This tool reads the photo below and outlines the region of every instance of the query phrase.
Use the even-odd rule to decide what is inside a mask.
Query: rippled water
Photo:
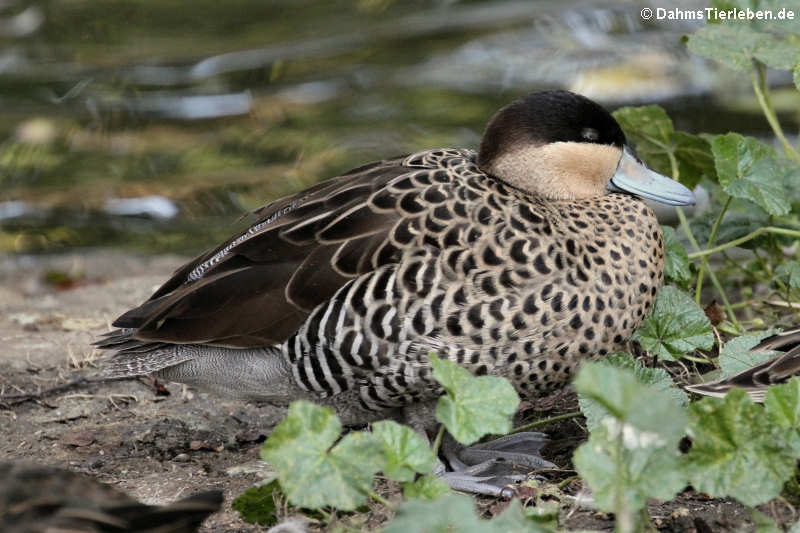
[[[89,246],[126,246],[149,251],[198,251],[235,231],[240,213],[370,160],[434,146],[476,146],[485,120],[501,105],[535,88],[564,87],[584,93],[610,106],[657,101],[668,108],[679,127],[693,131],[766,131],[749,96],[748,83],[686,53],[679,37],[694,30],[693,23],[641,21],[642,2],[393,0],[309,1],[118,0],[112,3],[70,0],[41,3],[0,3],[0,252],[57,251]],[[703,3],[681,2],[699,8]]]

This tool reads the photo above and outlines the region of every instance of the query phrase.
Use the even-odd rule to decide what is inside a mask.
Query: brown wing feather
[[[347,281],[395,258],[397,250],[387,242],[388,233],[401,216],[401,211],[390,207],[386,199],[379,205],[370,202],[371,197],[384,196],[388,184],[400,176],[420,169],[404,166],[404,158],[396,158],[361,167],[292,196],[275,201],[253,212],[259,219],[247,232],[233,237],[222,245],[201,255],[184,265],[143,304],[119,317],[114,323],[116,327],[135,329],[134,338],[147,342],[200,343],[236,347],[245,347],[280,343],[296,331],[314,307],[330,298]]]

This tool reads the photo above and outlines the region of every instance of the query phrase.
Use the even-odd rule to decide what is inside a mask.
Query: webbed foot
[[[531,471],[544,468],[556,468],[555,464],[544,459],[538,454],[548,439],[544,433],[524,432],[501,437],[495,440],[466,447],[459,444],[448,435],[443,439],[442,453],[450,465],[452,472],[444,472],[444,465],[435,473],[452,488],[460,491],[506,498],[512,497],[515,492],[515,485],[526,479]]]

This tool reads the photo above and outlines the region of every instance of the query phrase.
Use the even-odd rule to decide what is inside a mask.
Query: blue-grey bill
[[[627,147],[625,147],[616,171],[609,183],[607,189],[613,192],[624,192],[673,206],[695,205],[695,197],[692,191],[683,185],[672,179],[662,175],[648,168],[636,159]]]

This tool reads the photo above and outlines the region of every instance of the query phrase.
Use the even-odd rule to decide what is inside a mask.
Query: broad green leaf
[[[731,211],[735,208],[734,203],[745,203],[740,200],[735,200],[726,214],[718,231],[715,243],[719,244],[732,241],[753,232],[763,226],[769,225],[770,216],[760,207],[747,201],[750,208],[747,213]],[[692,232],[699,243],[703,244],[707,243],[711,233],[711,229],[719,214],[719,209],[714,209],[690,220],[690,226]],[[763,235],[740,245],[742,248],[753,249],[769,246],[771,235]]]
[[[578,448],[573,457],[573,462],[578,472],[592,490],[598,508],[605,511],[634,516],[646,503],[649,498],[670,500],[687,485],[683,463],[677,450],[661,446],[636,450],[630,450],[620,444],[619,432],[629,435],[634,435],[636,431],[627,426],[618,427],[612,426],[608,428],[602,427],[592,432],[588,441]]]
[[[704,26],[688,37],[688,49],[694,54],[718,61],[731,69],[743,72],[749,72],[752,67],[752,59],[755,52],[760,46],[764,38],[763,34],[744,24],[712,24]]]
[[[796,455],[800,455],[800,378],[794,377],[785,384],[771,386],[767,391],[764,403],[768,419],[776,426],[785,429],[790,444]]]
[[[686,250],[677,238],[676,233],[674,228],[667,226],[662,226],[666,256],[665,267],[665,274],[668,280],[672,280],[678,282],[684,282],[692,278],[692,274],[690,268],[690,262]]]
[[[758,48],[753,55],[768,66],[775,69],[791,71],[796,65],[800,64],[800,44],[791,38],[781,39],[768,33],[764,33]]]
[[[667,394],[677,405],[684,406],[688,404],[688,395],[681,389],[676,387],[671,377],[664,369],[644,367],[627,353],[618,352],[609,355],[597,363],[619,369],[630,371],[638,382],[659,392]],[[579,394],[579,406],[586,419],[588,428],[591,432],[600,427],[603,419],[612,414],[603,404],[584,394]],[[631,408],[632,404],[625,404],[631,396],[613,396],[615,400],[614,406],[618,413],[625,413],[624,409]],[[596,390],[595,393],[605,394],[602,381],[592,385],[587,384],[587,388],[599,384],[602,390]],[[637,386],[634,392],[642,390]],[[620,387],[615,390],[620,391]]]
[[[755,526],[754,533],[783,533],[783,530],[769,517],[755,509],[749,509],[750,514]]]
[[[634,334],[634,338],[640,342],[645,349],[663,359],[673,360],[696,349],[710,349],[715,344],[711,325],[705,314],[687,294],[671,286],[664,286],[658,294],[652,311],[645,319],[641,328]]]
[[[614,355],[611,362],[593,362],[584,364],[574,382],[574,388],[584,400],[591,400],[601,407],[602,411],[596,410],[592,415],[593,420],[589,426],[593,430],[606,426],[606,419],[614,418],[625,424],[630,424],[638,430],[652,434],[652,439],[665,445],[669,443],[676,444],[683,435],[686,422],[686,417],[683,408],[687,401],[686,395],[674,392],[670,388],[671,379],[657,371],[640,367],[638,371],[634,370],[638,364],[628,357]],[[631,368],[626,360],[634,362]],[[644,380],[652,380],[651,384]],[[613,366],[615,361],[619,366]]]
[[[687,432],[692,439],[692,446],[688,456],[688,470],[691,483],[696,490],[707,493],[713,497],[734,497],[746,505],[755,506],[766,502],[779,495],[784,483],[795,471],[795,455],[784,436],[785,430],[776,427],[766,418],[763,407],[753,404],[744,390],[732,389],[725,398],[705,398],[689,406],[690,420]]]
[[[677,446],[684,433],[686,422],[685,410],[670,392],[660,387],[643,382],[631,369],[614,367],[607,363],[586,363],[573,383],[583,402],[587,399],[600,405],[605,412],[594,422],[589,441],[578,449],[573,457],[576,468],[592,490],[599,508],[633,518],[651,497],[668,500],[686,486],[686,480]]]
[[[791,208],[784,184],[784,175],[786,171],[784,164],[777,159],[774,149],[753,138],[733,133],[713,137],[712,146],[719,183],[725,191],[732,196],[749,200],[757,204],[773,215],[786,215]]]
[[[762,332],[749,334],[737,337],[725,343],[719,357],[719,363],[722,371],[721,378],[727,378],[763,362],[775,356],[777,352],[769,350],[752,351],[750,350],[765,338],[775,333],[774,329]]]
[[[482,520],[475,512],[472,499],[462,494],[448,494],[434,501],[416,500],[407,501],[401,505],[391,523],[384,529],[385,533],[405,533],[409,532],[428,533],[508,533],[512,532],[529,533],[548,533],[552,530],[526,517],[518,500],[514,500],[502,514],[492,520]]]
[[[436,500],[441,496],[450,492],[449,486],[440,479],[431,474],[425,474],[414,481],[403,485],[403,494],[405,499],[419,499]]]
[[[232,509],[238,511],[244,521],[252,523],[256,523],[268,527],[276,524],[278,521],[274,496],[275,491],[280,491],[278,480],[276,479],[264,485],[252,487],[248,489],[235,499],[232,504]]]
[[[661,106],[651,105],[638,107],[624,107],[616,110],[613,114],[628,138],[635,144],[638,155],[653,169],[668,176],[673,176],[670,153],[677,161],[680,181],[692,189],[704,175],[713,180],[716,174],[709,143],[703,138],[686,133],[674,131],[673,123]]]
[[[796,261],[789,261],[778,266],[775,271],[775,278],[780,280],[788,286],[792,288],[800,288],[800,262]]]
[[[383,474],[389,478],[399,482],[408,482],[413,481],[416,473],[425,474],[431,472],[434,466],[436,459],[431,449],[425,439],[410,428],[389,420],[377,422],[372,425],[372,431],[382,445],[385,463],[382,469]]]
[[[487,434],[507,434],[512,428],[512,418],[519,404],[519,398],[513,387],[506,379],[492,376],[473,376],[466,370],[455,363],[439,358],[434,353],[430,354],[434,378],[442,385],[446,392],[439,400],[436,407],[436,417],[457,441],[463,444],[471,444]]]
[[[519,531],[526,531],[532,533],[555,533],[555,527],[557,527],[557,522],[558,510],[557,506],[550,506],[545,509],[543,504],[536,507],[527,508],[523,508],[519,499],[514,499],[502,513],[489,522],[490,527],[488,532],[495,533],[509,533]]]
[[[276,428],[262,447],[261,456],[278,471],[280,484],[290,503],[302,507],[313,509],[329,506],[344,510],[353,510],[365,500],[365,495],[371,488],[374,474],[384,465],[380,444],[370,433],[354,432],[346,435],[334,446],[341,433],[341,423],[332,410],[301,401],[291,403],[288,415]]]
[[[634,107],[623,107],[614,111],[613,115],[625,133],[636,145],[638,151],[643,152],[662,151],[670,145],[671,136],[674,132],[673,123],[663,108],[657,105]]]
[[[674,148],[674,155],[678,161],[680,182],[691,188],[695,187],[704,176],[713,181],[717,180],[716,170],[710,144],[705,138],[676,130],[672,137]]]

